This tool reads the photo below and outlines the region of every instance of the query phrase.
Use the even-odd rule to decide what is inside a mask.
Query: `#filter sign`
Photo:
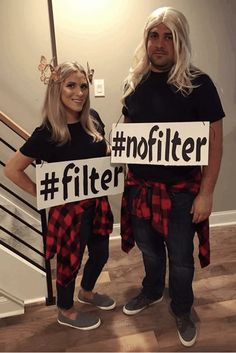
[[[53,163],[46,163],[36,166],[37,201],[37,208],[40,209],[63,204],[70,202],[93,198],[108,195],[117,194],[123,192],[124,184],[124,166],[119,164],[111,165],[110,157],[103,157],[84,160],[78,160]]]

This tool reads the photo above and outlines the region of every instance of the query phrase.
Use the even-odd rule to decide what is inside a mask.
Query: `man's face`
[[[154,27],[149,31],[147,43],[147,53],[152,66],[152,70],[159,72],[168,71],[173,65],[175,61],[175,55],[174,51],[173,38],[171,30],[163,23],[162,23]]]

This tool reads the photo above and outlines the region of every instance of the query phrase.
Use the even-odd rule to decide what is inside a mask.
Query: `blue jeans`
[[[95,210],[93,206],[86,209],[82,217],[80,229],[80,251],[79,258],[82,263],[83,254],[87,245],[88,251],[88,259],[84,267],[83,274],[81,282],[81,287],[88,291],[92,291],[100,274],[109,257],[109,236],[95,235],[93,232],[93,224],[94,214]],[[57,288],[57,306],[62,309],[70,309],[73,305],[73,299],[75,287],[75,279],[69,283],[68,286],[63,286],[58,283],[56,284]]]
[[[136,244],[142,253],[145,272],[145,276],[142,283],[142,292],[148,297],[152,299],[158,299],[162,296],[165,287],[166,265],[166,256],[168,252],[169,264],[169,291],[171,299],[171,307],[175,315],[181,315],[190,312],[193,301],[193,295],[192,284],[194,272],[194,262],[193,253],[194,249],[193,240],[195,232],[195,227],[192,221],[192,216],[190,212],[194,198],[193,194],[186,192],[181,192],[175,193],[169,192],[172,205],[171,211],[169,217],[169,231],[166,241],[163,236],[153,229],[150,221],[145,220],[132,216],[132,228]],[[138,190],[135,186],[130,188],[130,203],[137,194]],[[152,189],[148,190],[148,202],[151,208],[151,197]]]

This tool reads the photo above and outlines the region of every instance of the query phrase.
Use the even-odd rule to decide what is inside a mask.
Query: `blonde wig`
[[[151,71],[151,65],[147,53],[147,47],[148,35],[151,29],[162,23],[164,23],[170,30],[172,32],[175,55],[175,63],[171,69],[169,74],[168,83],[176,87],[184,95],[190,94],[195,87],[191,80],[200,75],[202,72],[191,64],[191,46],[189,36],[189,26],[187,20],[183,14],[171,7],[161,7],[152,12],[147,21],[144,30],[143,39],[136,49],[131,67],[129,71],[129,74],[125,80],[124,85],[124,94],[122,98],[123,103],[126,96],[128,96],[136,87],[145,75]]]
[[[84,69],[81,65],[76,62],[65,62],[56,67],[57,78],[56,79],[51,75],[49,80],[45,98],[43,108],[42,110],[43,114],[43,126],[51,127],[52,133],[52,140],[58,144],[58,145],[62,145],[71,140],[71,138],[67,124],[65,108],[61,100],[61,96],[62,86],[63,82],[73,73],[78,71],[84,75],[88,83],[87,75]],[[98,124],[93,118],[90,114],[90,105],[89,90],[88,92],[88,96],[86,101],[83,107],[81,112],[78,113],[78,117],[84,129],[88,134],[92,136],[95,142],[103,140],[103,138],[97,130]]]

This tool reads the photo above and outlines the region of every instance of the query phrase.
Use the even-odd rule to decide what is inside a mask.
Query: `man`
[[[209,152],[209,165],[201,168],[197,166],[171,166],[130,164],[122,204],[121,231],[123,251],[128,252],[136,243],[142,253],[145,271],[141,292],[123,307],[123,312],[128,315],[137,314],[145,308],[162,300],[165,284],[166,260],[166,250],[169,258],[169,292],[171,300],[170,309],[176,320],[178,336],[183,346],[191,346],[195,343],[197,335],[196,327],[191,317],[191,310],[194,299],[192,285],[194,272],[193,245],[194,234],[197,232],[200,244],[200,259],[202,267],[209,265],[209,227],[208,218],[212,210],[213,194],[220,167],[222,152],[222,120],[224,114],[216,88],[209,77],[191,64],[191,54],[188,23],[183,14],[169,6],[155,10],[149,17],[145,27],[143,40],[136,50],[133,64],[126,79],[123,99],[125,123],[168,122],[180,122],[210,121]]]

